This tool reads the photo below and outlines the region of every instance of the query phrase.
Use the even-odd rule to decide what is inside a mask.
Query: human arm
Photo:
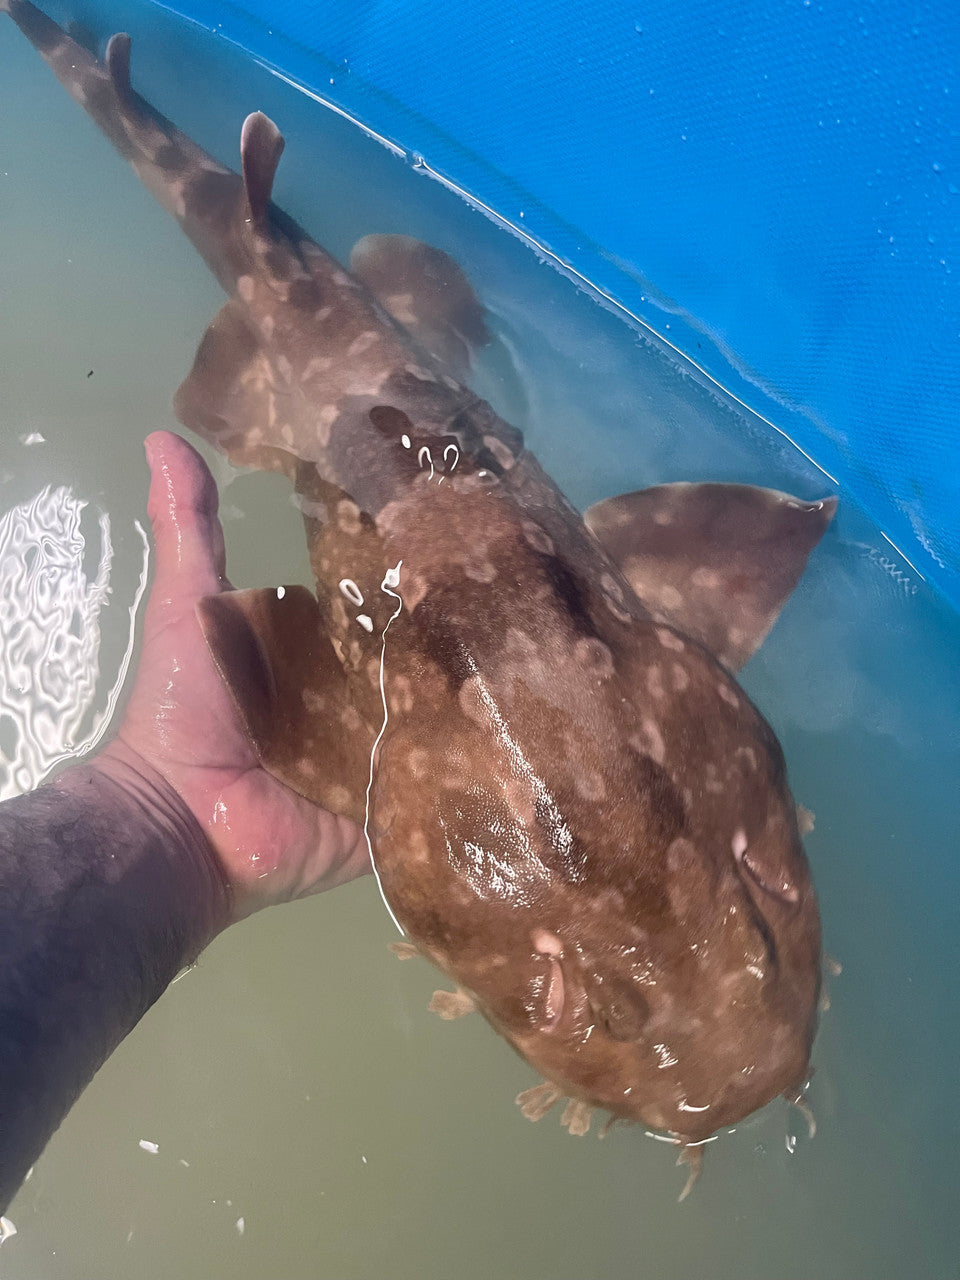
[[[199,455],[177,436],[159,432],[148,440],[156,569],[146,614],[137,678],[116,739],[85,764],[72,766],[37,791],[0,806],[0,1211],[87,1081],[184,964],[190,963],[221,928],[263,906],[332,887],[370,869],[366,843],[358,827],[309,803],[262,770],[203,641],[195,611],[198,598],[228,588],[214,484]]]

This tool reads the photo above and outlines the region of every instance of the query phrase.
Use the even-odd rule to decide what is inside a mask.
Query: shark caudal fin
[[[232,292],[247,255],[242,227],[251,210],[263,216],[281,143],[278,131],[261,116],[250,130],[255,145],[248,146],[243,178],[217,162],[135,92],[130,82],[130,37],[117,33],[109,40],[102,62],[27,0],[0,0],[0,10],[5,10],[46,61],[65,88],[136,171],[144,185],[178,221],[228,292]],[[267,158],[274,154],[272,169]]]
[[[837,506],[836,498],[809,503],[776,491],[743,485],[678,483],[659,486],[602,501],[587,509],[584,521],[622,571],[644,605],[656,619],[698,640],[731,671],[739,670],[761,644],[799,580],[809,556],[830,523]]]

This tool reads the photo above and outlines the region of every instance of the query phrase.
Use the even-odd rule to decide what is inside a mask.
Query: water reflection
[[[101,670],[101,616],[111,599],[110,579],[114,556],[109,513],[101,510],[92,521],[89,507],[67,487],[47,486],[33,498],[0,515],[0,801],[34,788],[61,760],[94,747],[109,722],[132,655],[136,613],[146,585],[148,542],[139,521],[134,523],[144,548],[138,583],[127,613],[125,645],[108,691],[96,706]]]

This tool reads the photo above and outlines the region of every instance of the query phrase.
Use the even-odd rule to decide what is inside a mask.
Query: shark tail
[[[178,221],[229,293],[244,265],[237,259],[242,239],[227,233],[249,213],[247,191],[240,175],[220,164],[132,90],[129,71],[130,37],[119,33],[109,40],[103,61],[86,50],[28,0],[0,0],[0,11],[7,12],[67,90],[122,155],[129,160],[146,188]]]

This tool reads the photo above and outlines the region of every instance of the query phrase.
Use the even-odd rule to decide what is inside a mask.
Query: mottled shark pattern
[[[285,472],[303,513],[317,595],[301,587],[227,593],[201,605],[205,634],[266,767],[304,795],[365,825],[383,894],[409,943],[457,984],[433,1002],[444,1017],[475,1006],[545,1080],[517,1100],[533,1119],[563,1096],[570,1132],[585,1132],[592,1108],[666,1132],[694,1165],[703,1141],[780,1094],[799,1101],[807,1077],[821,982],[818,910],[778,741],[733,676],[769,631],[836,506],[743,486],[671,484],[604,501],[580,516],[525,448],[521,436],[465,385],[470,350],[487,340],[483,311],[464,275],[446,254],[401,236],[371,237],[357,245],[347,271],[269,199],[283,137],[263,114],[249,115],[241,130],[241,174],[221,166],[132,91],[128,36],[113,36],[101,63],[25,0],[0,3],[193,242],[228,294],[174,400],[179,418],[237,464]]]

